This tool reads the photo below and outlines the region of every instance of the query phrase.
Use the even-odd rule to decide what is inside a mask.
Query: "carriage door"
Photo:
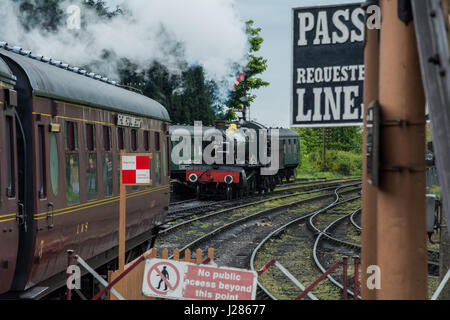
[[[62,205],[57,200],[59,185],[59,159],[58,146],[60,143],[60,132],[61,128],[60,124],[51,123],[51,118],[37,115],[35,119],[34,138],[35,136],[35,151],[36,167],[35,174],[36,188],[35,192],[37,201],[38,228],[44,236],[46,231],[50,231],[55,227],[54,218],[54,210]],[[42,243],[37,244],[41,245]]]
[[[11,286],[14,275],[18,250],[19,236],[19,224],[23,222],[20,217],[23,213],[19,207],[18,202],[18,187],[16,135],[15,114],[15,108],[17,105],[17,94],[15,90],[0,88],[0,280],[0,294],[9,290]]]

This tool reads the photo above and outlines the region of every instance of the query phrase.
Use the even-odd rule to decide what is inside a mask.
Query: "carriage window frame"
[[[8,172],[7,175],[6,197],[10,199],[15,198],[16,194],[16,189],[15,184],[16,186],[15,175],[15,163],[14,156],[15,152],[14,135],[14,122],[12,116],[5,116],[5,131],[6,137],[5,135],[6,160]]]
[[[103,147],[104,151],[110,152],[111,150],[111,131],[111,127],[109,126],[103,126],[102,130],[103,142]]]
[[[39,170],[38,175],[39,173],[39,180],[38,199],[42,200],[47,198],[47,194],[46,161],[46,140],[45,129],[44,125],[38,125],[37,129],[38,143],[38,148]]]
[[[69,151],[74,152],[78,151],[79,146],[78,139],[78,123],[77,123],[73,121],[66,121],[65,124],[64,136],[65,140],[65,147],[66,151]]]
[[[158,152],[159,152],[161,147],[160,138],[160,132],[156,131],[154,136],[155,142],[155,151]]]
[[[117,146],[119,151],[125,149],[125,131],[123,127],[117,127]]]
[[[86,151],[89,152],[95,152],[96,150],[96,128],[94,124],[87,123],[85,126],[85,133]]]
[[[138,131],[135,129],[131,129],[130,134],[130,147],[132,151],[137,151],[138,149]]]
[[[87,201],[98,200],[98,167],[97,152],[87,152],[86,155],[86,191]],[[94,188],[91,187],[94,183]]]
[[[144,150],[146,151],[150,151],[150,132],[147,130],[146,129],[143,133]]]
[[[56,133],[52,132],[50,138],[50,156],[49,160],[50,176],[50,181],[52,186],[52,190],[55,197],[58,193],[59,181],[59,154],[58,141]]]

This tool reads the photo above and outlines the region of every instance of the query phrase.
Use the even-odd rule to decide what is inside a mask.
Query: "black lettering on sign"
[[[293,9],[293,55],[291,123],[293,127],[313,127],[362,125],[363,119],[363,85],[365,73],[364,64],[364,47],[365,13],[359,4],[347,4],[337,6],[298,8]]]

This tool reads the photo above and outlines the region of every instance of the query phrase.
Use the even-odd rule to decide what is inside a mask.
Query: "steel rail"
[[[265,237],[258,245],[253,251],[250,260],[250,266],[251,270],[255,271],[254,261],[256,256],[258,252],[267,241],[285,231],[289,227],[294,224],[298,223],[308,218],[321,212],[329,209],[330,207],[338,205],[339,196],[338,193],[340,189],[348,187],[354,185],[344,185],[346,186],[341,186],[335,189],[336,200],[329,205],[316,211],[315,211],[293,220],[286,224],[280,227]],[[261,284],[258,279],[258,285],[264,292],[267,295],[274,300],[278,300],[270,292],[270,291]],[[344,193],[350,193],[358,190],[351,190]]]
[[[360,179],[350,179],[352,180],[344,179],[337,179],[334,181],[328,181],[320,184],[309,182],[299,187],[287,188],[280,189],[266,194],[266,195],[270,195],[285,194],[285,193],[297,190],[302,190],[310,187],[314,189],[318,187],[327,186],[331,187],[340,185],[338,183],[348,183],[353,182],[360,181]],[[168,213],[169,216],[175,216],[179,214],[211,207],[211,201],[205,203],[197,206],[186,208],[179,209]],[[243,199],[225,200],[215,202],[213,206],[218,206],[216,205],[222,204],[226,205],[227,203],[231,204],[238,203],[248,203],[248,199],[253,199],[260,198],[262,195],[254,195],[256,196],[247,197]],[[166,220],[166,223],[171,222],[178,219],[180,217],[174,217],[176,218]],[[199,200],[191,200],[192,203]],[[171,204],[170,206],[172,207],[175,205]]]
[[[191,223],[215,216],[217,216],[229,212],[245,208],[251,206],[262,204],[268,202],[273,201],[300,196],[306,194],[326,191],[331,189],[335,189],[335,187],[327,187],[329,188],[317,189],[304,192],[286,195],[268,199],[260,200],[244,204],[229,208],[224,209],[217,211],[198,217],[187,220],[175,225],[161,231],[160,231],[159,235],[164,235],[170,233],[179,228]],[[329,194],[318,196],[321,197],[328,197],[331,195]],[[308,201],[310,199],[301,199],[300,202]],[[297,201],[291,205],[296,205]],[[358,185],[360,184],[358,183],[351,186]],[[179,218],[175,219],[178,220]],[[315,198],[310,198],[311,199]]]
[[[314,224],[313,219],[318,215],[333,207],[337,206],[337,205],[353,201],[354,201],[358,198],[349,199],[339,202],[340,196],[336,190],[336,199],[335,203],[331,205],[327,208],[311,216],[309,220],[309,224],[318,234],[313,247],[313,258],[317,267],[321,270],[322,274],[326,272],[326,270],[321,263],[319,259],[317,254],[318,248],[319,243],[322,236],[329,236],[325,233],[330,225],[324,229],[324,231],[319,230]],[[343,285],[336,280],[330,273],[327,277],[331,282],[342,290],[344,290]],[[353,292],[347,288],[347,292],[353,296]],[[359,300],[360,298],[359,294],[358,296]],[[343,217],[340,218],[339,220]]]
[[[356,228],[359,233],[361,233],[362,229],[360,225],[357,224],[355,220],[355,216],[358,214],[361,214],[362,209],[359,209],[352,213],[350,217],[350,221],[355,228]]]
[[[222,232],[223,232],[237,225],[243,224],[245,222],[256,218],[265,215],[282,210],[297,206],[304,203],[318,200],[329,197],[331,195],[322,195],[311,198],[301,200],[291,203],[276,207],[263,210],[233,221],[229,223],[217,228],[210,232],[198,238],[184,246],[179,252],[183,252],[187,249],[191,249],[198,244],[207,240]],[[357,190],[350,190],[345,193],[355,192]]]

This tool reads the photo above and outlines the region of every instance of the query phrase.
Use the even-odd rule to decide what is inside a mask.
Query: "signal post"
[[[376,265],[377,255],[377,245],[376,241],[377,233],[377,188],[369,184],[367,174],[367,157],[363,153],[362,206],[361,222],[363,231],[361,235],[362,245],[361,256],[362,270],[366,270],[370,265]],[[366,26],[366,35],[364,51],[365,61],[364,101],[364,106],[369,106],[373,101],[378,100],[379,70],[379,29],[368,29]],[[368,275],[365,271],[361,273],[362,280],[361,291],[363,299],[371,300],[376,299],[376,290],[369,290],[366,286]],[[367,112],[368,108],[365,107],[364,118],[363,151],[367,150]]]
[[[381,287],[376,294],[376,299],[427,299],[427,251],[425,203],[426,184],[425,173],[425,100],[412,13],[409,17],[407,7],[399,11],[399,4],[407,5],[407,1],[383,0],[381,4],[382,20],[380,42],[379,81],[379,100],[381,108],[380,139],[380,182],[376,198],[376,208],[377,212],[376,227],[377,237],[376,248],[377,264],[381,271]]]

